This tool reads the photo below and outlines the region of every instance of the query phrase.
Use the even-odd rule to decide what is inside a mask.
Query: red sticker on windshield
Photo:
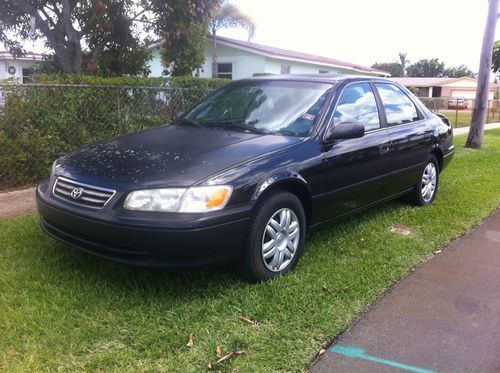
[[[307,113],[303,115],[303,118],[308,120],[312,120],[310,121],[314,120],[315,116],[316,115],[308,114]]]

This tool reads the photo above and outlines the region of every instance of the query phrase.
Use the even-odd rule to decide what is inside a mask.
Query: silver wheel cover
[[[435,164],[431,162],[432,163],[428,163],[424,170],[422,177],[421,186],[421,195],[423,200],[427,203],[431,201],[434,195],[436,190],[437,180],[437,170]]]
[[[296,253],[300,238],[300,226],[299,221],[295,213],[290,208],[282,208],[273,214],[265,227],[262,238],[261,251],[263,262],[267,269],[273,272],[278,272],[283,270],[289,265]]]

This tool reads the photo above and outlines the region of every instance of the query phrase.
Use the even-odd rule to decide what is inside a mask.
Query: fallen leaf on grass
[[[192,347],[194,344],[193,335],[194,334],[190,333],[188,343],[185,345],[188,347]]]
[[[221,347],[222,346],[218,345],[216,347],[216,356],[219,358],[223,357],[222,356],[222,352]]]
[[[237,356],[246,354],[246,352],[244,351],[234,351],[232,352],[227,354],[223,356],[216,361],[216,363],[220,363],[225,361],[233,357],[233,356]]]
[[[8,349],[7,348],[6,353],[11,356],[15,356],[20,355],[20,353],[14,349]]]
[[[244,322],[247,323],[254,325],[257,325],[258,323],[259,322],[250,319],[243,316],[238,316],[239,320]]]

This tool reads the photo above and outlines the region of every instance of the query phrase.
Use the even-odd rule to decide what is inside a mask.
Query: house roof
[[[39,61],[43,60],[43,55],[38,53],[30,52],[26,52],[24,56],[20,57],[15,57],[8,51],[0,51],[0,60],[15,60],[13,59],[22,60],[32,60]]]
[[[220,36],[215,36],[218,43],[269,57],[301,62],[310,63],[326,66],[336,67],[353,70],[358,72],[374,74],[385,76],[391,76],[388,72],[364,66],[327,57],[309,54],[270,46],[255,43],[247,41],[238,40]],[[149,47],[156,47],[162,44],[161,39],[150,44]],[[209,36],[207,37],[210,39],[213,37]]]
[[[301,61],[308,63],[313,63],[321,65],[325,65],[350,69],[361,72],[377,74],[385,76],[390,76],[388,72],[336,59],[289,50],[250,42],[233,39],[225,37],[217,36],[216,38],[217,42],[240,49],[244,49],[259,54],[271,57]],[[210,35],[209,38],[213,38]]]
[[[390,79],[405,86],[416,87],[424,87],[439,86],[444,85],[448,83],[457,81],[462,80],[471,80],[476,81],[476,79],[468,77],[453,78],[447,77],[391,77]]]

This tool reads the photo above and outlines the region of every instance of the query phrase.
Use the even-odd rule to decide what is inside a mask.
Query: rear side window
[[[388,125],[391,126],[403,124],[419,120],[418,113],[414,104],[408,96],[399,88],[391,84],[376,83],[376,86],[382,101],[385,111]]]
[[[380,123],[376,101],[372,90],[370,84],[366,83],[359,83],[347,86],[343,91],[338,101],[334,115],[334,125],[346,122],[355,122],[363,124],[366,131],[380,128]]]

